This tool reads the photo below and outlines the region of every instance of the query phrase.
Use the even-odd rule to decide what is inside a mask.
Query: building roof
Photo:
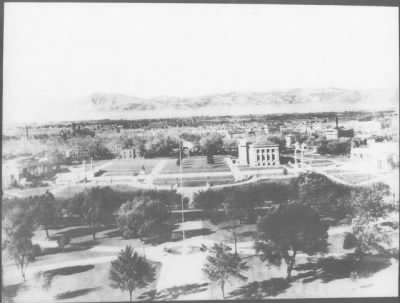
[[[273,146],[279,146],[279,144],[277,144],[268,140],[267,138],[260,138],[258,139],[257,139],[255,143],[251,146],[256,147]]]

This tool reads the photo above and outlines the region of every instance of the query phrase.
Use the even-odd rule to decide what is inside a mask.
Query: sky
[[[73,100],[83,100],[94,93],[114,93],[141,97],[172,96],[189,97],[216,93],[235,92],[266,91],[278,89],[335,87],[353,89],[398,88],[399,78],[399,51],[398,8],[378,7],[211,4],[150,4],[128,3],[105,4],[75,3],[5,3],[4,36],[3,107],[4,123],[25,122],[44,119],[50,116],[59,116],[68,110]]]

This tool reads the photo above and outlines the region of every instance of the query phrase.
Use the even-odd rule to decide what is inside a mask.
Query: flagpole
[[[180,141],[179,150],[179,154],[180,162],[179,160],[180,168],[180,179],[181,197],[181,203],[182,227],[182,233],[183,241],[185,241],[184,221],[184,213],[183,196],[183,192],[182,187],[183,189],[182,172],[182,141]]]

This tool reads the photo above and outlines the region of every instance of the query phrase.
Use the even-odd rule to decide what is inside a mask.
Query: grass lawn
[[[100,186],[102,185],[92,184],[86,184],[86,186],[78,186],[74,185],[68,186],[61,188],[54,193],[55,196],[61,198],[66,198],[71,197],[76,194],[85,190],[92,187]],[[119,191],[128,191],[126,192],[139,191],[143,189],[124,184],[108,184],[107,187],[109,187],[114,190]]]
[[[121,176],[138,174],[142,170],[143,166],[145,170],[145,174],[149,174],[155,166],[159,163],[162,158],[148,159],[139,158],[137,159],[123,160],[119,159],[113,160],[113,164],[103,169],[106,171],[105,175],[121,175]]]
[[[182,164],[182,173],[211,172],[224,172],[231,171],[227,165],[224,160],[225,156],[221,155],[213,155],[214,163],[208,165],[206,156],[195,156],[188,158],[183,159]],[[161,172],[163,174],[176,174],[180,173],[180,167],[176,164],[177,160],[175,159],[169,159]]]
[[[334,174],[334,176],[343,180],[350,183],[355,184],[366,181],[371,180],[375,178],[375,176],[370,174],[355,173],[353,174]]]
[[[229,299],[261,299],[270,297],[285,298],[339,297],[359,297],[371,296],[372,293],[397,296],[397,285],[393,281],[397,280],[396,271],[395,269],[398,265],[398,261],[394,259],[380,258],[367,258],[363,264],[355,264],[351,259],[347,258],[322,257],[318,259],[309,260],[305,257],[297,257],[295,267],[292,273],[293,280],[289,282],[285,280],[286,267],[283,263],[281,267],[270,266],[269,268],[266,263],[262,262],[258,256],[244,257],[251,269],[245,274],[248,278],[247,282],[236,282],[232,285],[229,285],[227,291]],[[383,283],[381,279],[384,275],[388,287],[385,290],[381,289]],[[358,278],[354,279],[350,278],[352,270],[358,273]]]
[[[206,186],[208,182],[210,185],[227,184],[233,183],[235,181],[233,177],[231,176],[213,176],[205,177],[201,176],[197,177],[184,177],[183,175],[182,181],[183,187],[187,187]],[[158,178],[153,181],[153,184],[158,185],[164,185],[173,186],[177,184],[179,188],[180,184],[180,178]]]
[[[87,265],[67,267],[62,267],[56,270],[48,271],[43,272],[41,276],[27,282],[20,289],[13,299],[14,302],[64,302],[68,301],[79,302],[114,301],[129,301],[129,296],[128,292],[113,288],[109,285],[108,274],[111,266],[110,262],[92,265],[89,261]],[[133,300],[152,299],[156,291],[156,287],[161,267],[160,262],[150,262],[156,271],[156,276],[154,281],[146,287],[135,291],[133,295]]]
[[[258,167],[240,166],[241,165],[237,166],[240,171],[260,171],[258,170],[268,173],[282,174],[283,168],[284,167],[276,166]]]

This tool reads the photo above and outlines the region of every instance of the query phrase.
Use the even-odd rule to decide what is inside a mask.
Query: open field
[[[213,156],[215,164],[208,164],[206,156],[197,156],[186,158],[182,160],[182,173],[195,173],[218,172],[226,172],[231,171],[225,162],[224,157],[226,156],[218,155]],[[176,164],[177,160],[175,159],[169,159],[161,172],[163,174],[175,174],[180,173],[180,167]]]

